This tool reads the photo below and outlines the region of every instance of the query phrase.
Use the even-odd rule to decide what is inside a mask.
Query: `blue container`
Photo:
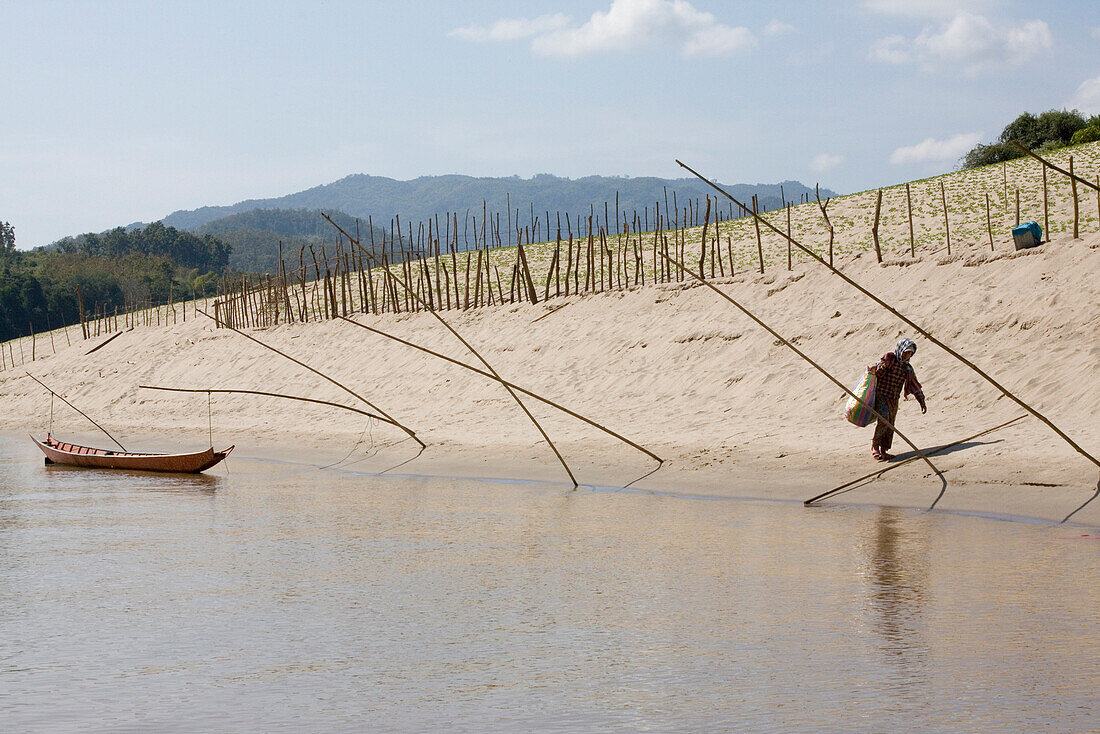
[[[1042,229],[1037,222],[1032,221],[1017,226],[1012,229],[1013,239],[1017,250],[1034,247],[1042,243]]]

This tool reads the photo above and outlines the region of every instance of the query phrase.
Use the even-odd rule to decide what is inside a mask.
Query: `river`
[[[232,456],[227,467],[199,477],[100,472],[46,466],[30,441],[0,437],[0,716],[5,731],[662,731],[1098,730],[1100,532],[1086,527],[860,506],[805,508],[796,503],[703,499],[666,494],[463,479],[376,476]]]

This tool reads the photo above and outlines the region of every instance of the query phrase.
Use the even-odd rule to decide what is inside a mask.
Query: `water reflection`
[[[146,491],[193,493],[212,495],[225,480],[222,476],[206,474],[182,474],[113,469],[107,470],[54,464],[44,466],[43,484],[55,488],[65,488],[94,485],[104,488],[119,487],[133,488],[138,487]]]
[[[874,628],[882,640],[880,647],[888,664],[894,669],[890,681],[905,689],[927,681],[928,647],[923,637],[925,626],[923,615],[927,600],[926,547],[925,536],[914,525],[919,524],[910,512],[906,518],[898,508],[884,507],[877,510],[866,551],[870,583],[869,602]]]

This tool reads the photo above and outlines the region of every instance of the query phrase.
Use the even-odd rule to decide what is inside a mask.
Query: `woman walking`
[[[878,363],[868,368],[876,377],[874,409],[889,420],[889,426],[881,420],[877,420],[871,453],[876,460],[885,461],[895,458],[888,451],[891,446],[894,432],[893,427],[899,405],[899,399],[903,392],[907,400],[909,395],[915,396],[923,415],[927,409],[923,392],[910,361],[916,350],[916,344],[908,338],[902,338],[893,353],[886,353]]]

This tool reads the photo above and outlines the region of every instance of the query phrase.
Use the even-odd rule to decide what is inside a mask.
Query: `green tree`
[[[15,252],[15,234],[14,227],[9,223],[4,221],[0,221],[0,260],[5,260]]]
[[[1014,140],[1032,151],[1049,152],[1073,143],[1075,134],[1091,125],[1093,119],[1086,119],[1078,110],[1050,110],[1037,115],[1026,111],[1004,127],[996,143],[978,144],[965,155],[960,162],[961,168],[971,168],[1019,158],[1024,154],[1011,144]]]

